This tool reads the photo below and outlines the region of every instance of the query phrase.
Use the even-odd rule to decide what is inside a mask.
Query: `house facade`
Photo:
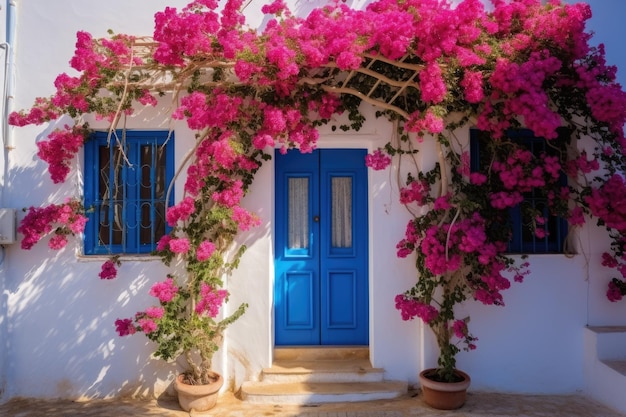
[[[353,202],[355,227],[346,238],[358,248],[358,278],[341,276],[335,281],[339,292],[349,293],[356,310],[338,311],[338,320],[356,320],[350,331],[316,327],[313,332],[293,334],[285,326],[280,306],[284,299],[277,284],[284,261],[285,195],[283,175],[293,163],[301,168],[311,162],[310,181],[323,181],[323,170],[384,146],[393,133],[392,123],[375,117],[376,109],[363,107],[368,120],[358,132],[320,128],[319,152],[292,161],[278,154],[260,169],[243,205],[261,218],[261,225],[239,236],[239,242],[249,247],[238,268],[226,282],[232,296],[224,314],[244,302],[250,306],[244,316],[229,328],[222,348],[215,357],[214,366],[225,375],[230,389],[237,389],[246,381],[259,380],[262,369],[271,365],[276,345],[367,345],[372,366],[384,369],[386,379],[416,383],[420,370],[436,365],[436,346],[429,329],[417,321],[403,321],[394,305],[394,297],[412,286],[416,278],[413,261],[396,257],[396,243],[401,239],[410,216],[398,201],[399,189],[393,171],[356,170],[349,175],[361,184]],[[43,242],[26,251],[21,249],[18,241],[2,245],[0,280],[0,402],[16,396],[50,398],[96,398],[129,395],[157,395],[169,389],[177,367],[151,358],[151,342],[139,335],[119,338],[113,323],[151,305],[148,288],[165,277],[169,271],[157,258],[142,254],[123,256],[116,280],[99,280],[100,269],[107,256],[86,251],[83,236],[73,237],[65,248],[55,252]],[[613,403],[595,393],[594,367],[598,361],[588,326],[626,326],[626,303],[610,303],[604,294],[612,272],[601,265],[601,255],[610,244],[604,230],[590,223],[567,236],[575,254],[541,254],[529,256],[531,274],[505,292],[505,307],[487,306],[470,302],[465,305],[478,348],[458,355],[458,367],[471,375],[473,390],[542,394],[585,393],[626,411],[626,403]],[[93,2],[13,0],[2,4],[0,21],[7,23],[0,33],[5,61],[5,112],[30,107],[36,97],[52,95],[55,76],[68,71],[78,30],[86,30],[96,37],[107,36],[107,32],[152,35],[154,13],[168,7],[185,7],[186,0],[150,0]],[[17,209],[17,222],[24,217],[23,208],[63,202],[66,197],[85,197],[90,159],[83,151],[74,162],[67,180],[60,187],[51,183],[46,164],[37,157],[36,142],[69,120],[60,119],[48,125],[11,128],[3,118],[3,157],[0,161],[0,207]],[[168,117],[171,97],[164,97],[157,107],[128,116],[124,127],[136,132],[163,132],[173,129],[173,158],[180,163],[194,142],[194,133],[182,122],[171,123]],[[626,67],[617,41],[623,31],[607,1],[592,0],[594,43],[606,42],[609,62]],[[295,303],[300,310],[289,312],[301,319],[330,310],[334,302],[331,296],[317,300],[318,304]],[[320,192],[314,200],[320,226],[332,212],[333,198]],[[264,25],[260,2],[253,1],[245,11],[252,27]],[[425,141],[420,150],[421,165],[434,164],[435,149]],[[304,14],[322,2],[295,1],[291,10]],[[469,148],[471,131],[467,129],[456,132],[462,146]],[[175,202],[182,198],[184,175],[176,181]],[[106,131],[107,123],[93,119],[90,127]],[[333,259],[318,259],[314,268],[327,268]],[[332,239],[322,234],[314,240]],[[347,2],[357,8],[363,2]],[[620,388],[626,389],[626,375]]]

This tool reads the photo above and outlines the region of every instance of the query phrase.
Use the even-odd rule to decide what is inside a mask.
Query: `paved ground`
[[[469,393],[467,402],[462,409],[454,411],[440,411],[431,409],[423,403],[418,392],[410,392],[405,396],[392,400],[352,403],[328,404],[313,406],[279,405],[261,405],[242,402],[230,393],[222,394],[215,408],[205,413],[188,413],[181,411],[175,399],[167,398],[154,401],[126,400],[103,400],[84,402],[58,401],[50,401],[27,399],[14,399],[0,406],[0,416],[7,417],[114,417],[137,416],[188,417],[332,417],[408,417],[412,416],[461,417],[626,417],[626,415],[614,411],[582,396],[527,396],[486,393]]]

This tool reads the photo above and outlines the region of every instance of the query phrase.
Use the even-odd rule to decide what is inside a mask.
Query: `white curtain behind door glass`
[[[332,247],[341,248],[347,248],[352,247],[352,177],[333,177],[331,182],[332,204]]]
[[[289,178],[288,183],[288,246],[290,249],[309,248],[309,182],[308,178]]]

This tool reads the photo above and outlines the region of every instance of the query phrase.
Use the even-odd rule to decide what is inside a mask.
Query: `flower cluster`
[[[626,183],[621,175],[615,174],[598,187],[591,189],[591,194],[585,198],[585,202],[587,203],[592,214],[602,221],[603,224],[623,234],[626,234],[626,207],[623,205],[626,200]]]
[[[176,296],[178,292],[178,288],[171,277],[168,277],[165,281],[154,284],[151,288],[149,294],[159,299],[160,303],[167,303],[171,301]]]
[[[84,215],[84,209],[81,202],[74,200],[70,200],[65,203],[59,205],[55,204],[40,208],[30,207],[27,214],[22,220],[17,230],[24,235],[21,244],[21,248],[26,250],[30,249],[46,235],[53,234],[47,245],[52,249],[57,250],[64,248],[68,242],[67,236],[82,233],[88,219]]]
[[[461,320],[455,320],[452,326],[452,330],[455,336],[463,342],[466,346],[465,350],[469,351],[476,349],[476,345],[473,343],[477,340],[479,340],[470,334],[468,329],[468,325],[469,318]]]
[[[621,300],[626,293],[626,237],[626,213],[624,206],[626,199],[626,182],[620,174],[612,174],[604,183],[597,187],[591,187],[589,193],[584,197],[584,201],[587,205],[588,209],[593,216],[597,217],[599,224],[604,226],[608,229],[614,231],[613,235],[614,239],[611,246],[611,253],[607,252],[603,253],[602,265],[615,269],[620,273],[619,277],[612,278],[608,283],[607,298],[613,302]]]
[[[624,252],[624,241],[622,240],[615,243],[613,247],[615,253],[613,254],[607,252],[603,253],[602,260],[602,265],[610,268],[617,269],[620,273],[620,278],[614,278],[609,282],[607,292],[607,298],[612,302],[620,301],[626,293],[626,255]]]
[[[624,295],[626,295],[626,281],[614,278],[608,283],[607,297],[609,301],[614,302],[622,300]]]
[[[225,290],[218,290],[214,289],[209,285],[202,282],[200,292],[200,298],[195,310],[198,315],[206,314],[210,317],[214,318],[218,315],[220,307],[228,296],[228,292]]]
[[[423,303],[415,299],[408,298],[401,294],[398,294],[395,299],[395,305],[396,309],[400,310],[403,320],[410,320],[416,317],[418,317],[428,324],[437,318],[439,314],[436,308],[429,304]]]
[[[365,164],[366,166],[375,170],[382,170],[388,167],[391,163],[391,158],[385,154],[379,149],[370,154],[367,155],[365,159]]]
[[[100,279],[104,279],[108,280],[113,279],[117,277],[117,268],[122,264],[119,260],[119,256],[115,256],[103,263],[101,267],[101,271],[99,274]]]
[[[75,54],[69,62],[72,67],[82,74],[78,77],[72,77],[64,73],[59,75],[55,80],[56,94],[49,98],[37,98],[34,106],[27,112],[12,112],[9,118],[10,125],[23,126],[29,124],[41,124],[58,118],[65,113],[73,117],[86,113],[92,112],[97,114],[101,117],[113,118],[118,110],[117,102],[93,100],[99,94],[101,86],[124,79],[126,69],[131,65],[142,65],[143,61],[133,53],[131,46],[135,37],[124,35],[116,35],[109,39],[94,39],[88,32],[80,31],[77,35]],[[146,99],[146,92],[144,88],[139,88],[131,92],[126,98],[143,97],[143,101],[151,101]],[[129,110],[131,103],[127,99],[123,106],[123,110]],[[72,127],[65,127],[71,131]]]
[[[164,281],[158,282],[153,285],[149,291],[150,295],[157,298],[162,306],[152,306],[143,311],[136,313],[134,319],[117,319],[115,323],[117,333],[121,336],[131,335],[139,331],[148,335],[155,332],[159,329],[159,324],[166,314],[166,309],[170,306],[175,306],[175,300],[179,300],[182,298],[177,296],[180,290],[175,284],[173,278],[169,277]]]

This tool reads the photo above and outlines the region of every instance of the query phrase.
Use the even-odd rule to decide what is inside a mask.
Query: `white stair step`
[[[594,399],[610,406],[621,412],[626,413],[626,375],[626,326],[588,326],[584,334],[585,360],[584,366],[585,378],[585,393]]]
[[[263,382],[272,383],[305,382],[383,382],[384,370],[380,368],[373,368],[368,359],[330,360],[279,360],[274,363],[271,368],[265,368],[263,371]]]
[[[357,402],[396,398],[403,395],[407,392],[407,383],[402,381],[384,381],[382,382],[342,383],[303,383],[299,382],[282,384],[269,384],[261,382],[245,382],[242,386],[242,396],[243,400],[254,403],[293,404],[311,404],[341,402]]]
[[[274,361],[292,361],[296,360],[307,361],[328,360],[369,359],[369,347],[365,346],[353,346],[315,347],[297,346],[295,347],[278,347],[274,349]]]
[[[626,376],[626,360],[602,360],[601,362],[603,363],[612,369],[624,376]]]
[[[595,334],[597,342],[597,358],[603,361],[608,360],[626,360],[626,326],[590,326],[589,329]]]

